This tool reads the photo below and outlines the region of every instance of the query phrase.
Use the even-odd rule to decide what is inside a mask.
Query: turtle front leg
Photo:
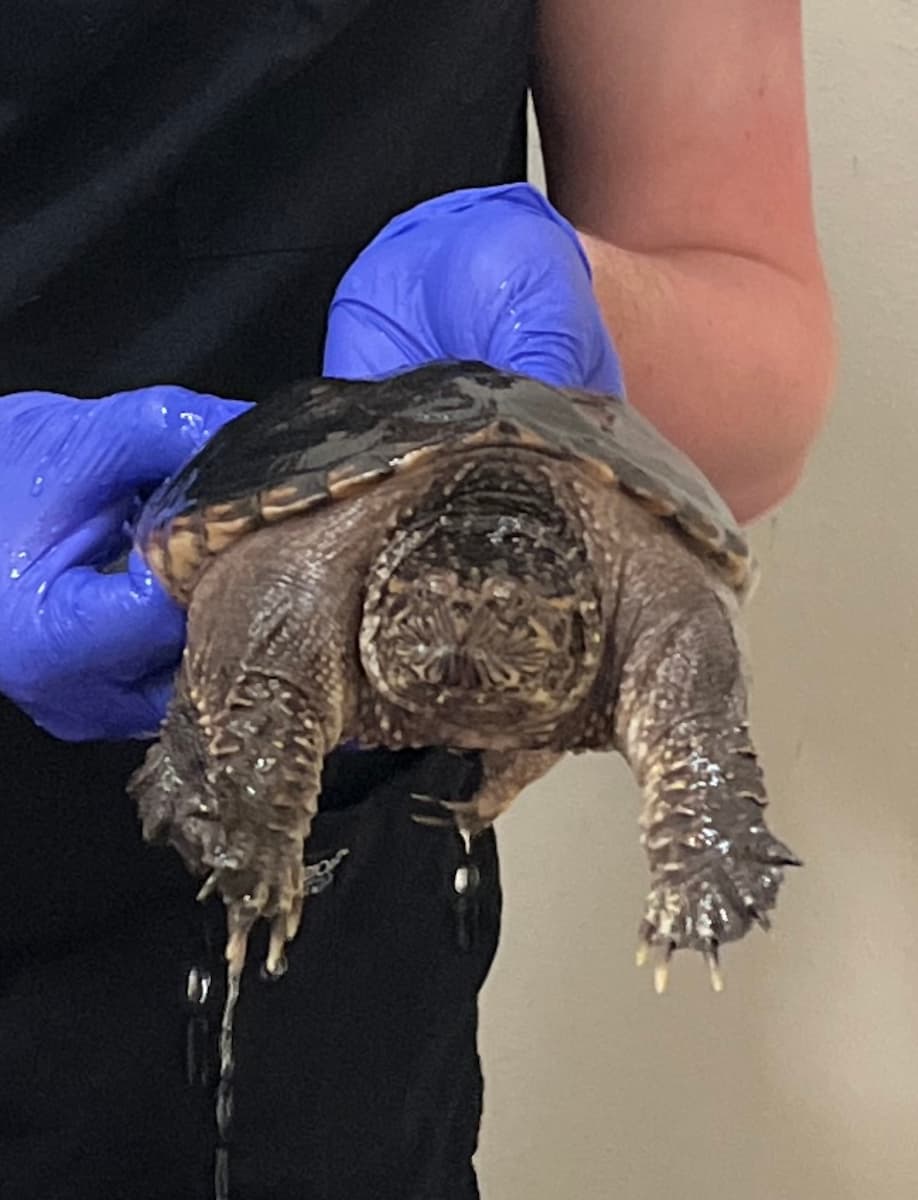
[[[734,628],[735,606],[732,596],[720,592],[696,561],[661,557],[629,563],[615,628],[619,640],[625,635],[626,654],[622,665],[615,714],[615,742],[628,760],[644,793],[640,825],[653,879],[640,929],[639,963],[647,960],[652,947],[660,947],[654,980],[657,991],[665,990],[669,962],[675,950],[688,947],[704,953],[715,991],[722,987],[718,955],[719,945],[742,937],[755,921],[768,928],[767,911],[774,906],[786,865],[801,865],[792,851],[769,832],[763,816],[767,800],[763,777],[749,732],[742,658]]]
[[[228,937],[226,955],[232,970],[241,971],[251,929],[261,917],[271,923],[266,969],[273,974],[283,970],[283,949],[299,928],[304,892],[304,848],[317,807],[324,758],[340,739],[351,687],[347,687],[347,606],[332,589],[313,589],[286,576],[264,579],[264,571],[248,576],[228,556],[216,562],[197,589],[189,611],[188,639],[175,694],[159,740],[130,787],[139,808],[145,838],[169,841],[195,874],[207,876],[199,897],[219,892],[227,907]]]

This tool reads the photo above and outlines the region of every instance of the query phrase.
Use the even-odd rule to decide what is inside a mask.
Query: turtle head
[[[360,639],[364,668],[372,684],[392,704],[411,713],[443,714],[444,737],[458,726],[469,735],[480,729],[493,737],[495,723],[513,730],[514,736],[544,732],[584,699],[596,678],[602,645],[598,601],[591,574],[562,539],[552,538],[540,523],[515,517],[461,522],[445,515],[427,528],[405,535],[380,559],[366,601]]]

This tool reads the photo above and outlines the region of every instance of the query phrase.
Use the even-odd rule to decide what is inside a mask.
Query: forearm
[[[695,460],[721,492],[741,522],[753,520],[784,499],[796,484],[825,416],[833,382],[834,350],[830,308],[822,282],[802,282],[764,263],[718,251],[686,250],[649,254],[624,250],[581,232],[594,274],[594,286],[602,312],[622,359],[629,397],[668,438]]]

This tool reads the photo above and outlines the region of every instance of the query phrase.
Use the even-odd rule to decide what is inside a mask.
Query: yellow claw
[[[233,929],[227,941],[225,955],[230,971],[240,976],[245,963],[248,940],[249,926],[243,926]]]
[[[646,964],[649,958],[650,952],[650,945],[644,941],[638,947],[636,951],[635,958],[636,965],[640,968]]]
[[[654,971],[654,985],[655,991],[658,995],[662,995],[666,990],[669,972],[669,964],[667,960],[656,964]]]
[[[285,973],[287,965],[284,953],[286,942],[287,914],[282,913],[275,917],[272,922],[266,962],[266,972],[276,979]]]
[[[220,873],[219,870],[214,870],[209,875],[200,889],[196,898],[198,902],[203,902],[213,894],[217,887]]]
[[[298,932],[302,918],[303,902],[303,895],[298,895],[293,898],[290,909],[286,917],[286,940],[291,942]]]
[[[708,967],[711,986],[714,992],[719,993],[724,990],[724,979],[720,969],[719,958],[716,946],[713,945],[704,951],[704,957]]]

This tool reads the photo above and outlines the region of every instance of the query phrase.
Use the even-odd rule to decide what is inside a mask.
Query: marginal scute
[[[147,504],[138,527],[137,544],[160,579],[178,597],[186,600],[205,561],[265,523],[275,522],[354,495],[393,473],[405,474],[440,457],[491,446],[529,447],[545,455],[546,471],[556,459],[578,461],[600,486],[620,487],[657,518],[669,521],[741,596],[750,588],[756,571],[745,537],[721,498],[701,472],[628,403],[618,397],[555,387],[475,362],[436,363],[379,381],[317,379],[294,385],[256,405],[222,428],[187,466],[161,488]]]
[[[224,518],[215,516],[215,510],[206,510],[204,514],[204,531],[207,550],[211,554],[217,554],[236,542],[245,534],[258,527],[259,521],[255,513],[238,515],[234,517],[228,516]]]
[[[663,492],[653,490],[649,484],[630,479],[622,478],[621,483],[622,488],[641,502],[642,506],[655,515],[668,517],[675,515],[678,511],[678,504],[673,497]]]
[[[329,473],[327,480],[327,493],[329,497],[340,498],[352,496],[369,484],[391,472],[381,469],[372,470],[363,473],[355,472],[349,464],[340,469]]]
[[[701,512],[691,507],[684,507],[676,511],[675,518],[684,531],[700,543],[712,547],[719,546],[723,536],[721,527],[705,517]]]
[[[315,506],[316,497],[302,494],[294,487],[272,489],[259,495],[259,512],[262,519],[265,523],[272,523],[306,511]]]
[[[235,521],[247,513],[253,511],[250,503],[237,501],[224,503],[211,504],[206,506],[206,520],[214,522]]]
[[[162,580],[166,579],[170,573],[167,553],[159,539],[151,539],[145,548],[145,557],[150,568],[156,576]]]
[[[170,534],[168,543],[169,561],[169,570],[176,579],[183,581],[193,575],[207,553],[203,532],[190,528],[173,528]]]

